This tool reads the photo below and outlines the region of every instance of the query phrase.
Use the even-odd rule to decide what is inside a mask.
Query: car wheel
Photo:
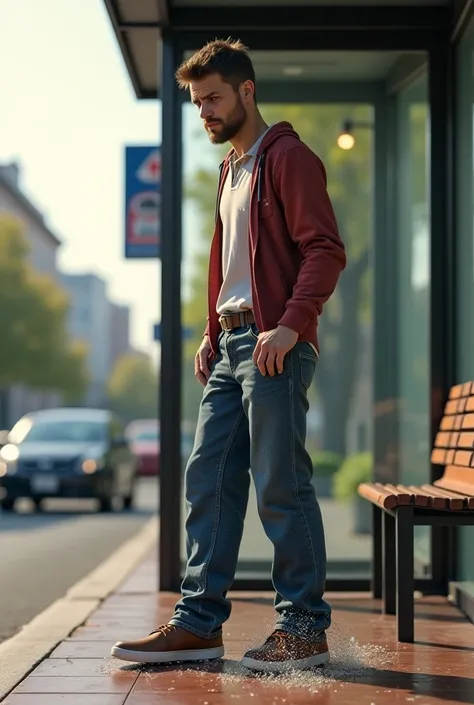
[[[13,512],[15,507],[15,499],[6,498],[2,500],[1,499],[0,505],[1,509],[5,512]]]
[[[34,505],[35,509],[35,510],[39,512],[43,510],[43,500],[37,497],[36,498],[32,498],[32,501]]]
[[[112,511],[113,509],[113,501],[112,497],[102,497],[99,501],[99,511],[103,513],[108,513]]]
[[[133,508],[134,504],[134,494],[132,491],[132,494],[128,495],[123,498],[123,509],[126,510],[130,510]]]

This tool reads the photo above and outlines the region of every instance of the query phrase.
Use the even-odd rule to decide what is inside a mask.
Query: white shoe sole
[[[329,652],[324,652],[305,659],[301,659],[281,662],[277,661],[264,661],[247,657],[242,657],[241,664],[246,668],[262,672],[275,673],[307,669],[323,665],[330,661]]]
[[[125,661],[141,663],[159,663],[164,664],[178,662],[201,661],[212,660],[222,658],[225,652],[224,646],[210,649],[184,650],[172,652],[155,652],[133,651],[114,646],[111,650],[111,656],[118,659]]]

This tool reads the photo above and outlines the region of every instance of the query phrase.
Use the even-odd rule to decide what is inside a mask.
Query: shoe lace
[[[173,625],[169,624],[165,624],[160,626],[151,632],[150,634],[160,634],[164,636],[166,636],[176,629],[177,628]]]
[[[291,636],[290,634],[284,631],[279,630],[275,630],[267,639],[267,642],[270,642],[275,641],[280,644],[281,644],[286,641],[286,643]]]

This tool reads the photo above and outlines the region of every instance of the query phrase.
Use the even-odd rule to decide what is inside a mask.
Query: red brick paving
[[[474,626],[444,599],[429,597],[416,601],[416,644],[404,645],[396,643],[394,618],[381,615],[379,602],[361,594],[327,595],[333,606],[333,626],[328,634],[333,663],[319,671],[278,677],[255,677],[242,669],[238,662],[246,648],[260,639],[271,629],[274,618],[271,595],[258,593],[233,594],[233,613],[225,628],[226,658],[223,662],[146,668],[122,663],[109,658],[110,647],[117,640],[141,636],[168,619],[177,595],[156,592],[156,562],[151,556],[127,581],[118,592],[105,601],[84,627],[79,628],[27,677],[4,701],[4,705],[181,705],[325,705],[398,705],[405,702],[420,705],[450,705],[474,702]]]

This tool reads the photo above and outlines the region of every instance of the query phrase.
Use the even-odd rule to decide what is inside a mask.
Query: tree
[[[371,229],[371,187],[372,183],[371,144],[372,134],[370,130],[359,130],[356,135],[356,145],[351,151],[343,151],[337,145],[337,136],[343,121],[349,118],[366,122],[371,119],[371,108],[365,105],[266,105],[261,107],[262,113],[268,123],[284,120],[291,122],[301,137],[322,159],[326,167],[328,179],[328,188],[335,210],[340,232],[347,249],[347,266],[342,275],[336,292],[326,306],[319,325],[320,344],[322,352],[316,378],[317,396],[323,410],[324,425],[322,446],[326,450],[345,455],[346,427],[350,412],[356,378],[362,324],[370,325],[369,279],[367,275],[368,270]],[[216,173],[201,169],[193,176],[188,195],[197,207],[202,220],[203,230],[203,254],[196,258],[193,279],[191,283],[192,293],[184,308],[185,322],[195,325],[199,318],[201,328],[205,319],[207,295],[207,254],[212,233],[216,183]],[[194,354],[196,341],[186,345],[186,354]]]
[[[157,418],[158,410],[158,385],[157,376],[150,360],[141,354],[133,353],[121,356],[117,361],[111,374],[108,384],[108,393],[110,408],[126,422],[142,418]]]
[[[29,248],[21,224],[10,216],[0,215],[0,316],[1,334],[0,357],[0,388],[4,389],[11,385],[19,383],[38,388],[63,391],[68,398],[75,398],[82,393],[87,382],[85,362],[86,351],[83,346],[68,339],[67,328],[68,297],[51,277],[37,273],[28,262]]]

